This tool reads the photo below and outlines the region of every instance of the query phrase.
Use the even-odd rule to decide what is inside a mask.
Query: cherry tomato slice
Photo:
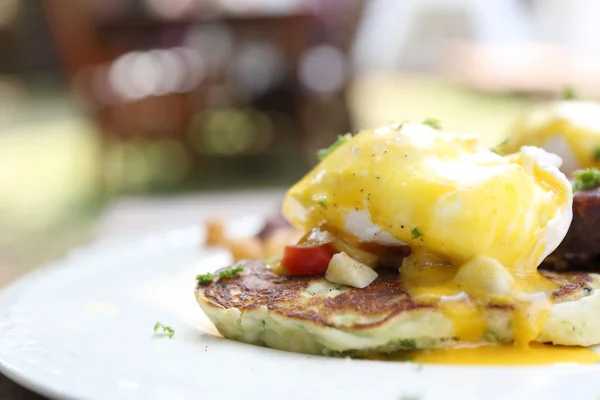
[[[330,261],[334,254],[334,251],[330,243],[314,246],[300,246],[294,245],[285,247],[282,264],[286,270],[288,275],[311,275],[324,274],[328,267]]]

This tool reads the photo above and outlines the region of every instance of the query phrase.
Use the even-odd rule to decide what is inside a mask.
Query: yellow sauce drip
[[[458,268],[454,266],[445,264],[440,260],[423,255],[418,255],[418,261],[414,264],[409,263],[403,265],[399,272],[399,280],[401,287],[409,293],[414,302],[421,304],[435,305],[453,324],[456,336],[464,342],[473,343],[479,343],[483,341],[486,333],[487,323],[488,303],[500,306],[510,306],[512,310],[512,325],[516,345],[526,346],[537,338],[544,326],[550,304],[543,301],[547,298],[542,296],[541,305],[532,301],[518,300],[512,296],[491,296],[482,303],[477,303],[475,299],[468,298],[462,289],[453,279]],[[537,272],[520,275],[517,280],[517,291],[525,295],[545,294],[549,299],[553,291],[557,289],[557,285]]]
[[[484,312],[477,306],[469,302],[448,302],[442,304],[440,308],[443,314],[453,322],[456,337],[460,337],[463,342],[478,342],[482,340],[486,331],[487,323]]]
[[[548,365],[562,363],[592,364],[600,361],[600,355],[591,349],[580,347],[572,347],[537,344],[533,344],[526,348],[508,345],[495,345],[471,347],[455,348],[416,352],[411,353],[411,361],[427,364],[476,365]]]
[[[355,236],[374,229],[416,248],[425,248],[458,266],[475,256],[485,256],[496,260],[515,274],[532,272],[542,260],[547,245],[549,221],[559,220],[570,207],[572,192],[569,182],[555,170],[525,154],[501,157],[478,145],[477,140],[468,136],[439,132],[421,125],[405,124],[401,129],[389,127],[359,133],[332,153],[287,192],[283,207],[284,216],[294,225],[305,230],[326,224],[336,231]]]
[[[476,138],[439,132],[421,125],[403,124],[360,133],[338,148],[288,191],[283,206],[284,215],[293,225],[306,230],[325,225],[347,237],[350,244],[372,240],[373,236],[363,235],[366,231],[382,233],[412,247],[414,268],[403,263],[398,281],[416,303],[435,305],[453,324],[456,335],[460,340],[472,343],[481,343],[486,332],[488,305],[510,306],[513,311],[512,330],[516,341],[525,346],[540,334],[550,305],[547,299],[555,286],[535,271],[548,249],[553,222],[560,222],[571,208],[572,193],[570,184],[562,174],[526,152],[501,157],[480,146]],[[493,259],[509,272],[517,283],[512,293],[494,297],[486,294],[459,298],[464,291],[454,280],[458,268],[476,256]]]
[[[512,323],[514,335],[515,346],[523,348],[527,348],[540,334],[546,321],[550,305],[540,308],[536,308],[534,304],[519,302],[515,307],[512,316]]]

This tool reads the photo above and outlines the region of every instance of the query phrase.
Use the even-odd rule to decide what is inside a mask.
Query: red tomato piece
[[[334,254],[334,251],[330,243],[314,246],[302,246],[294,245],[286,246],[281,264],[285,267],[288,275],[310,275],[325,274],[329,263]]]

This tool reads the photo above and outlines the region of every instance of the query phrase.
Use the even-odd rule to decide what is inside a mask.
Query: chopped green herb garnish
[[[411,231],[412,236],[411,241],[420,237],[424,236],[419,230],[418,228],[413,228]]]
[[[197,274],[196,279],[200,285],[206,285],[212,282],[215,278],[215,276],[211,273],[208,273],[204,274],[198,275]]]
[[[501,147],[505,145],[509,140],[509,138],[505,138],[504,140],[495,146],[489,149],[496,154],[500,155],[504,155],[502,151],[501,152]]]
[[[593,156],[595,161],[596,161],[600,162],[600,147],[597,147],[594,152],[594,154]]]
[[[320,162],[321,161],[331,154],[332,152],[352,138],[352,134],[348,133],[347,134],[340,136],[338,136],[337,140],[327,148],[318,150],[317,155],[317,156]]]
[[[154,332],[155,334],[168,335],[169,338],[172,338],[174,336],[175,332],[171,327],[158,322],[154,325]],[[162,328],[162,332],[158,333],[157,331]]]
[[[564,88],[562,94],[562,99],[565,100],[576,100],[578,97],[576,92],[573,87],[568,86]]]
[[[344,291],[348,289],[348,287],[342,285],[339,285],[335,286],[335,289],[339,291]]]
[[[403,124],[404,123],[391,123],[390,126],[393,129],[398,132],[402,130]]]
[[[326,196],[320,196],[317,201],[318,204],[325,209],[327,209],[327,200]]]
[[[422,123],[429,126],[434,129],[439,130],[441,130],[441,123],[438,119],[432,118],[426,118]]]
[[[238,265],[238,266],[224,270],[219,272],[219,279],[230,278],[234,276],[235,276],[244,270],[244,268],[242,265]]]
[[[575,171],[573,174],[577,181],[573,185],[573,192],[594,188],[600,185],[600,171],[596,168],[591,168],[583,170]]]

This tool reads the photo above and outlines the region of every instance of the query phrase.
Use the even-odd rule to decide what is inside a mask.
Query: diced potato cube
[[[374,281],[378,275],[373,269],[366,265],[353,259],[343,252],[334,255],[329,263],[325,278],[331,282],[342,284],[359,288],[364,288]]]
[[[500,296],[509,296],[512,292],[515,286],[515,280],[508,270],[500,263],[496,260],[488,257],[481,256],[477,256],[468,261],[460,267],[454,279],[457,284],[467,293],[475,297]]]

